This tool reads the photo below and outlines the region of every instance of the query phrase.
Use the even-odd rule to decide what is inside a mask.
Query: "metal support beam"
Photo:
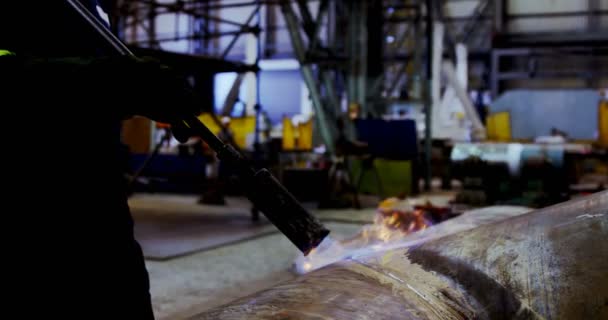
[[[305,0],[298,0],[297,2],[303,21],[302,25],[309,41],[308,51],[304,55],[306,62],[304,63],[308,64],[312,52],[316,52],[318,49],[321,41],[318,35],[321,28],[321,24],[328,8],[328,1],[324,0],[320,3],[319,10],[317,17],[313,21],[313,17]],[[327,97],[328,102],[332,104],[331,107],[326,109],[326,112],[330,110],[337,115],[336,110],[339,110],[339,100],[334,88],[333,79],[331,73],[325,70],[319,72],[320,82],[323,89]]]
[[[422,88],[423,87],[421,74],[423,73],[422,69],[423,63],[423,55],[424,53],[422,49],[415,50],[414,48],[413,58],[406,71],[409,76],[410,76],[407,83],[407,91],[411,93],[421,100],[423,99]],[[417,18],[414,25],[414,31],[415,37],[412,43],[412,49],[419,43],[424,43],[424,39],[425,35],[424,30],[422,27],[422,20],[420,16],[420,10],[418,10]]]
[[[589,32],[594,32],[598,31],[601,27],[601,17],[593,13],[600,10],[600,0],[588,0],[588,11],[589,13],[587,18],[588,22],[587,28]],[[589,87],[599,87],[600,85],[599,77],[590,77],[586,80]],[[600,70],[602,69],[599,63],[593,59],[589,59],[588,66],[589,70]]]
[[[302,26],[309,39],[312,39],[314,31],[315,26],[314,25],[314,20],[310,11],[308,7],[307,2],[306,0],[296,0],[302,21]]]
[[[431,167],[432,141],[432,130],[431,128],[432,124],[431,120],[432,116],[432,100],[431,96],[433,88],[432,81],[432,68],[433,46],[433,0],[426,0],[426,32],[427,54],[427,66],[426,71],[428,86],[426,97],[425,110],[425,146],[424,151],[425,165],[424,188],[426,191],[430,191],[431,187],[432,170]]]
[[[587,81],[587,87],[597,87],[599,79],[605,78],[608,73],[600,67],[606,60],[601,58],[606,56],[606,51],[598,48],[580,47],[544,48],[539,48],[521,47],[523,48],[499,49],[493,49],[492,53],[491,76],[491,93],[495,99],[502,91],[501,82],[506,80],[575,78]],[[534,63],[533,61],[552,58],[566,61],[569,59],[576,59],[576,61],[585,61],[586,63],[579,64],[578,67],[559,70],[540,68],[543,64]],[[503,63],[501,66],[501,61],[507,61],[515,58],[527,62],[528,68],[513,68],[515,67]]]
[[[158,39],[158,38],[153,39],[154,43],[159,44],[157,43],[185,40],[215,39],[215,38],[227,36],[234,36],[230,44],[225,50],[227,54],[229,51],[236,42],[240,35],[247,34],[256,34],[260,32],[260,29],[256,27],[244,27],[240,30],[221,32],[212,33],[205,35],[195,34],[162,38]],[[146,40],[133,42],[135,43],[133,44],[146,43],[151,40],[146,38]]]
[[[357,90],[358,97],[357,99],[360,105],[362,112],[366,117],[368,113],[376,114],[368,108],[367,97],[367,81],[368,67],[367,63],[368,57],[368,41],[367,18],[367,1],[355,1],[358,5],[359,14],[358,25],[358,46],[357,44],[358,60]]]
[[[496,49],[494,49],[491,54],[490,77],[490,93],[492,99],[496,99],[500,91],[499,81],[500,65],[500,55]]]
[[[472,131],[472,137],[476,140],[483,140],[486,136],[486,130],[477,113],[465,89],[457,78],[454,66],[450,61],[443,62],[442,71],[443,75],[447,78],[449,85],[453,88],[456,95],[460,101],[467,117],[471,121],[473,126]]]
[[[125,21],[123,23],[125,28],[130,28],[129,34],[130,32],[129,42],[132,43],[137,41],[138,33],[138,25],[142,24],[140,17],[139,9],[135,4],[125,2],[124,5],[128,7],[125,10],[132,12],[132,20],[130,23],[128,17],[123,17],[120,19]]]
[[[341,112],[340,107],[340,102],[337,95],[334,83],[334,78],[329,70],[321,70],[321,78],[323,82],[324,87],[327,98],[331,105],[331,109],[333,113],[333,118],[338,118]]]
[[[445,5],[450,1],[446,0],[432,0],[430,3],[433,9],[427,10],[427,20],[429,14],[436,14],[436,20],[442,22],[446,26],[445,31],[445,40],[448,48],[454,48],[456,43],[458,40],[456,35],[453,34],[455,29],[451,22],[455,22],[457,21],[452,19],[454,18],[448,11],[447,15],[444,11]],[[455,51],[448,49],[447,51],[449,59],[455,59]],[[467,22],[471,19],[467,15],[463,20]],[[429,3],[427,1],[427,6]],[[430,18],[432,19],[432,15]]]
[[[309,46],[312,50],[316,49],[320,41],[319,34],[320,31],[322,27],[322,22],[324,17],[327,12],[328,8],[328,0],[322,0],[319,6],[319,10],[316,19],[314,23],[314,28],[312,34],[309,35],[310,44]]]
[[[506,8],[506,0],[494,0],[494,28],[496,33],[501,33],[505,31],[506,13],[507,13]]]
[[[445,33],[445,25],[440,22],[433,22],[433,37],[431,61],[432,64],[431,69],[431,107],[432,105],[431,113],[431,129],[434,125],[438,129],[440,123],[439,119],[440,119],[442,101],[441,94],[441,68],[443,57],[442,53],[443,51],[443,41]],[[435,136],[443,136],[440,134],[435,134]]]
[[[367,116],[367,114],[373,110],[368,110],[366,102],[367,98],[367,15],[365,11],[366,1],[353,1],[346,4],[349,10],[348,29],[348,50],[347,54],[349,58],[348,79],[347,77],[349,103],[358,105],[361,115]]]
[[[353,8],[357,1],[351,2],[345,2],[344,3],[347,10],[348,18],[349,16],[347,29],[348,33],[346,42],[346,46],[348,61],[348,69],[346,74],[348,101],[349,107],[358,104],[357,97],[356,76],[358,72],[356,58],[357,53],[356,46],[356,36],[357,38],[356,22],[359,18],[358,15],[358,11]]]
[[[411,50],[408,44],[418,43],[418,38],[413,41],[407,41],[412,35],[417,36],[419,20],[413,23],[413,25],[407,27],[395,41],[391,51],[387,52],[384,60],[385,62],[392,61],[399,61],[400,65],[397,70],[396,75],[392,80],[387,88],[385,88],[386,96],[391,97],[393,93],[411,66],[411,59],[398,57],[398,52],[403,46],[407,52],[413,51],[418,52],[422,50]],[[382,77],[383,83],[386,78],[386,70]],[[389,25],[389,30],[395,26],[393,25]],[[418,16],[420,10],[416,10]]]
[[[387,90],[387,95],[388,97],[392,96],[393,93],[404,76],[405,76],[410,62],[406,61],[407,62],[402,63],[397,72],[397,75]]]
[[[261,6],[258,2],[257,5],[246,21],[241,28],[240,32],[236,33],[229,44],[221,55],[222,59],[226,59],[227,56],[230,51],[238,39],[241,34],[246,32],[249,28],[249,24],[250,24],[254,17],[256,17],[259,10],[260,10]],[[259,28],[258,31],[259,33]]]
[[[364,8],[366,19],[366,62],[366,97],[365,95],[367,109],[372,111],[372,114],[378,116],[382,114],[386,111],[386,104],[382,97],[382,90],[380,90],[384,77],[384,61],[383,61],[386,38],[384,24],[384,7],[380,1],[367,1]]]
[[[208,21],[199,16],[190,16],[190,22],[191,28],[190,30],[192,34],[197,36],[202,41],[197,41],[189,42],[189,50],[195,54],[199,55],[206,54],[207,50],[208,41],[204,40],[206,35],[210,33],[209,28]],[[176,28],[177,33],[178,28]]]
[[[154,48],[156,47],[158,43],[156,40],[156,8],[155,4],[152,4],[148,9],[147,15],[148,25],[147,31],[148,35],[147,43],[149,48]]]
[[[331,1],[328,7],[327,20],[326,37],[328,44],[328,48],[334,53],[337,46],[336,40],[336,36],[337,26],[336,28],[337,20],[337,5],[336,1]]]
[[[473,13],[470,19],[463,28],[463,33],[459,36],[459,40],[458,42],[466,44],[468,43],[469,39],[474,38],[472,37],[480,28],[479,24],[481,20],[482,22],[481,18],[487,14],[488,8],[490,8],[489,0],[481,0],[475,8]]]
[[[310,93],[315,111],[315,118],[324,143],[328,152],[333,155],[335,152],[333,134],[328,124],[326,109],[321,98],[321,93],[313,73],[312,67],[305,63],[305,48],[303,40],[299,31],[299,25],[298,20],[289,1],[290,0],[282,0],[280,4],[288,29],[294,51],[301,66],[301,73]]]
[[[233,109],[239,98],[240,88],[243,81],[245,77],[246,73],[239,73],[233,83],[227,95],[224,103],[220,113],[223,116],[228,116],[232,113]]]
[[[238,27],[242,27],[243,25],[242,23],[230,20],[209,14],[209,7],[202,7],[200,8],[185,9],[175,10],[169,10],[168,12],[182,13],[190,15],[194,17],[202,18],[206,20],[211,21],[217,22]]]
[[[530,13],[508,14],[507,17],[509,20],[514,19],[531,19],[542,18],[565,17],[575,17],[602,16],[608,14],[608,10],[601,10],[596,10],[573,11],[561,12],[550,12]]]
[[[266,6],[265,18],[266,18],[265,40],[264,49],[264,56],[267,58],[272,57],[277,51],[277,37],[278,33],[276,29],[271,29],[267,26],[274,26],[277,24],[277,20],[276,5],[270,4]]]
[[[256,96],[256,103],[254,107],[256,120],[255,121],[254,153],[254,161],[259,162],[261,159],[261,148],[260,139],[261,127],[262,108],[260,91],[261,85],[260,87],[261,82],[259,66],[262,54],[261,39],[261,25],[262,21],[261,12],[261,0],[258,0],[258,9],[256,14],[257,18],[256,23],[256,27],[258,31],[255,35],[256,47],[255,64],[258,68],[255,74]]]

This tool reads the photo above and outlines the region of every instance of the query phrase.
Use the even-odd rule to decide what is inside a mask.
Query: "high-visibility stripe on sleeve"
[[[8,50],[6,50],[0,49],[0,56],[15,55],[15,53]]]

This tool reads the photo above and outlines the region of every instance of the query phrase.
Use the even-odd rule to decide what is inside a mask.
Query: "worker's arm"
[[[47,88],[50,95],[60,94],[67,98],[83,98],[83,109],[73,111],[84,116],[94,114],[101,117],[109,117],[117,119],[123,119],[136,115],[144,116],[156,121],[175,124],[185,117],[197,114],[202,106],[185,79],[171,69],[152,59],[141,59],[129,57],[94,58],[57,58],[49,59],[34,57],[17,56],[0,57],[0,68],[4,76],[3,80],[11,83],[10,87],[15,87],[15,82],[19,82],[20,88]],[[179,128],[175,128],[176,137],[181,140],[187,139]],[[53,108],[62,108],[59,104]]]
[[[111,58],[94,59],[90,64],[88,68],[89,77],[94,77],[91,82],[103,82],[101,86],[114,92],[108,92],[108,96],[119,97],[123,100],[121,104],[122,108],[118,110],[119,115],[126,116],[138,115],[145,116],[153,120],[173,124],[178,122],[186,116],[200,113],[202,106],[200,101],[184,78],[172,69],[152,59],[142,59],[127,57],[115,57]]]
[[[78,129],[69,128],[65,130],[71,136],[81,136],[84,131],[94,131],[107,130],[108,124],[115,120],[133,115],[141,115],[159,121],[171,123],[173,127],[173,133],[184,141],[188,136],[179,133],[187,132],[197,135],[204,139],[217,154],[219,159],[234,169],[238,174],[247,196],[261,212],[303,252],[307,254],[322,241],[329,231],[313,216],[266,170],[257,170],[249,166],[249,162],[231,146],[225,144],[209,131],[195,116],[198,107],[196,98],[185,82],[160,64],[125,57],[121,58],[86,60],[82,59],[67,59],[40,61],[32,60],[14,61],[18,72],[14,72],[13,76],[23,83],[13,87],[23,88],[32,87],[38,95],[49,95],[51,101],[59,102],[63,99],[69,99],[72,106],[82,101],[82,109],[74,110],[61,109],[61,105],[53,105],[50,112],[60,112],[53,118],[60,119],[62,127],[78,124]],[[33,107],[15,118],[25,118],[23,122],[31,126],[30,113],[38,118],[33,120],[43,121],[37,113],[45,110],[38,105]],[[91,128],[95,123],[102,124],[96,128]]]

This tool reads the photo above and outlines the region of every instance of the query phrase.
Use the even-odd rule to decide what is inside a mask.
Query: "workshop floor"
[[[163,261],[147,260],[146,264],[150,275],[152,300],[157,319],[183,319],[208,309],[234,300],[272,286],[295,277],[290,268],[298,252],[285,237],[277,232],[252,239],[218,247]],[[219,217],[226,214],[231,220],[241,215],[244,220],[249,219],[249,203],[243,199],[229,199],[227,207],[205,206],[196,203],[197,197],[155,194],[140,194],[131,198],[129,202],[136,222],[153,213],[157,220],[164,215],[169,223],[174,215],[210,216]],[[335,238],[345,238],[357,233],[362,225],[371,221],[374,213],[374,208],[359,210],[327,210],[316,213],[325,222]]]

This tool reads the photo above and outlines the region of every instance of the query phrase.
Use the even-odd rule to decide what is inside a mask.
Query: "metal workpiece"
[[[486,319],[608,319],[608,242],[608,191],[471,229],[440,237],[429,237],[429,241],[405,247],[349,258],[285,283],[199,315],[192,319]],[[471,223],[464,218],[459,225]]]
[[[226,306],[218,308],[191,319],[407,319],[465,319],[473,314],[473,310],[459,292],[451,288],[447,282],[415,265],[400,262],[396,254],[388,264],[397,267],[410,268],[407,278],[389,271],[378,270],[376,264],[371,263],[367,265],[353,261],[346,261],[315,272],[291,282],[288,282]]]
[[[411,261],[448,277],[464,287],[467,293],[485,307],[480,314],[492,319],[501,318],[523,318],[539,317],[547,319],[606,319],[608,315],[608,244],[605,240],[608,236],[608,191],[553,206],[495,224],[479,228],[435,241],[426,243],[408,252]]]

